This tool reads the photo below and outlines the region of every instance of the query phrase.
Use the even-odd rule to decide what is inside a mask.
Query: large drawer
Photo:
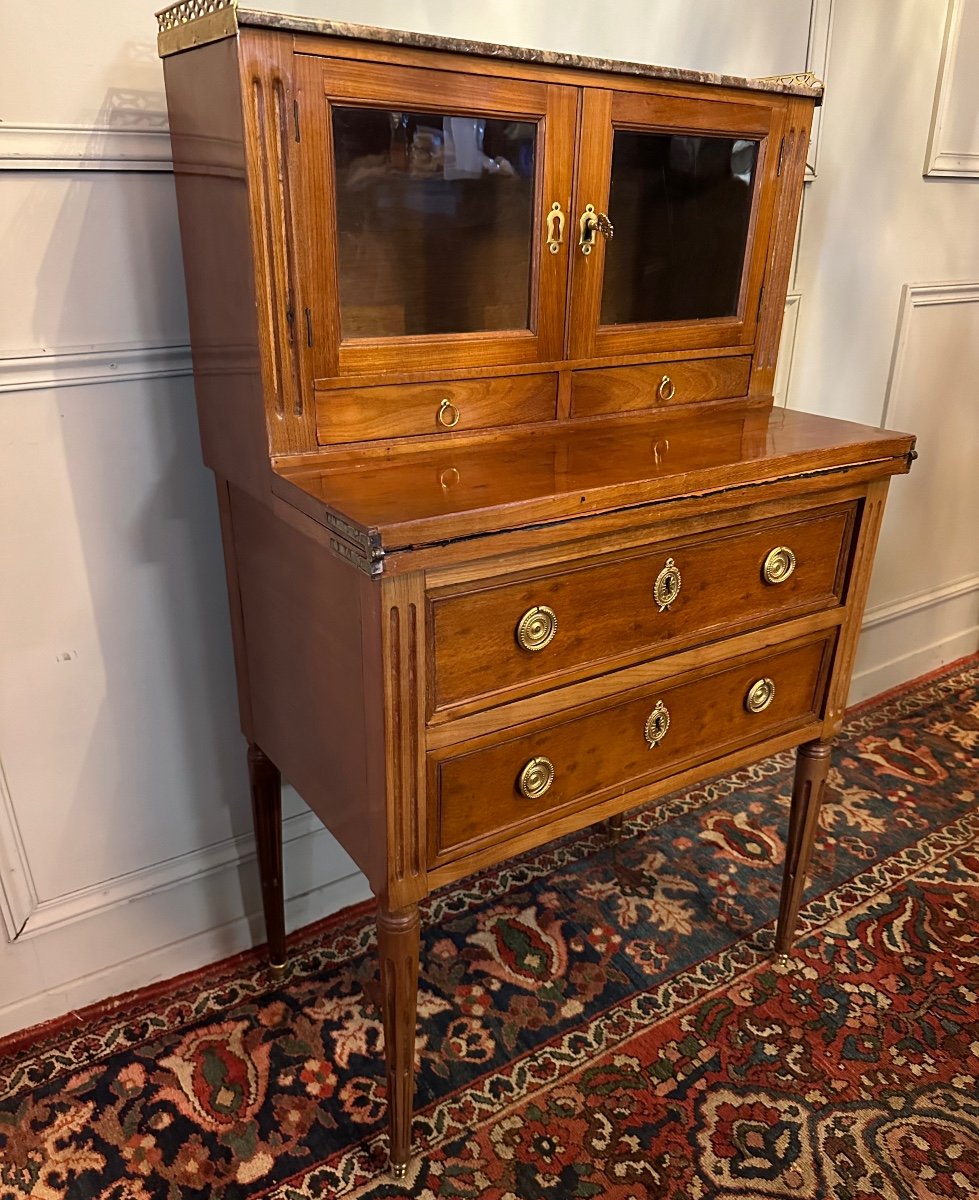
[[[316,395],[317,438],[322,445],[382,438],[443,434],[483,428],[553,420],[556,414],[557,376],[553,373],[396,385],[318,391]]]
[[[801,728],[820,717],[835,634],[831,633],[763,655],[758,654],[684,682],[664,683],[636,691],[586,715],[536,724],[532,731],[510,730],[497,741],[468,752],[451,749],[430,754],[430,794],[434,808],[431,815],[430,866],[474,852],[487,843],[517,835],[523,829],[542,825],[568,811],[587,807],[778,734]]]
[[[429,706],[432,715],[463,703],[485,706],[624,663],[837,605],[842,598],[856,511],[854,502],[672,542],[624,557],[590,559],[542,573],[432,593],[430,616],[435,659]]]
[[[589,416],[636,411],[716,399],[744,397],[747,393],[751,363],[751,356],[738,356],[666,361],[649,364],[580,370],[572,373],[572,416]]]

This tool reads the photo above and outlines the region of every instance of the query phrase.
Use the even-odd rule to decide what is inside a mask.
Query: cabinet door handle
[[[664,566],[658,574],[655,581],[653,591],[654,601],[658,606],[661,613],[668,610],[679,594],[682,582],[681,575],[672,558],[668,558]]]
[[[437,419],[442,426],[446,428],[454,428],[458,423],[461,416],[461,410],[456,406],[447,398],[442,398],[437,415]]]
[[[589,255],[595,243],[596,233],[601,233],[610,241],[614,235],[614,227],[606,214],[596,212],[593,204],[587,204],[583,213],[579,220],[579,247],[584,255]]]
[[[526,763],[518,777],[518,788],[522,796],[527,799],[535,799],[541,797],[550,789],[555,777],[555,769],[553,763],[545,757],[535,757]]]
[[[559,202],[554,202],[546,216],[546,243],[550,254],[557,254],[562,243],[565,224],[566,219]]]
[[[762,573],[765,583],[774,585],[786,581],[794,572],[796,565],[796,557],[792,550],[785,546],[779,546],[772,549],[765,558],[762,569]]]
[[[757,714],[767,709],[774,700],[775,692],[775,683],[770,677],[763,677],[754,682],[746,694],[744,703],[747,711],[752,714]]]

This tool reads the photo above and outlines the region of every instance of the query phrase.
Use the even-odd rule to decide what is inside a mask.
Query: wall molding
[[[789,293],[786,298],[778,358],[773,386],[774,404],[786,409],[788,397],[802,295],[798,293]]]
[[[979,573],[971,576],[912,594],[897,600],[868,609],[865,614],[862,626],[864,630],[875,628],[911,614],[974,592],[979,594]]]
[[[894,345],[881,413],[880,428],[886,427],[892,398],[897,392],[904,369],[909,339],[910,321],[915,308],[939,305],[974,303],[979,302],[979,281],[946,281],[926,284],[907,284],[903,286]]]
[[[967,73],[971,84],[975,73],[975,64],[964,60],[959,64],[959,43],[966,0],[949,0],[947,16],[923,174],[927,177],[979,177],[979,150],[970,150],[964,147],[954,148],[943,144],[943,136],[946,132],[948,116],[956,85],[962,86],[963,73]]]
[[[17,937],[22,940],[67,923],[89,918],[110,909],[216,873],[235,869],[256,855],[254,834],[247,833],[201,848],[47,900],[37,901]],[[304,811],[283,820],[283,848],[324,828],[313,812]]]
[[[0,354],[0,393],[17,392],[60,387],[100,384],[118,381],[188,376],[192,374],[190,345],[153,345],[133,343],[85,347],[68,347],[52,351],[34,350],[21,353]]]
[[[165,171],[173,170],[169,132],[164,123],[158,126],[138,127],[33,124],[23,125],[0,124],[0,169],[52,170]]]
[[[811,0],[810,21],[805,70],[812,72],[826,84],[829,65],[833,20],[833,0]],[[821,126],[822,106],[814,110],[804,178],[804,182],[810,182],[817,177]]]

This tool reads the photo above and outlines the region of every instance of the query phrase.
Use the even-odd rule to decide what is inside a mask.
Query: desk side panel
[[[381,674],[380,587],[241,490],[231,486],[228,493],[241,607],[242,652],[239,658],[239,678],[247,688],[253,737],[365,874],[376,893],[385,890],[385,830],[384,713]]]

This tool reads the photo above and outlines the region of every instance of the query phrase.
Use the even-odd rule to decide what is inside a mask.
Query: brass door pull
[[[607,215],[603,213],[597,213],[593,205],[587,204],[583,213],[579,220],[579,247],[584,255],[589,255],[595,243],[595,235],[600,232],[610,241],[614,235],[614,228]]]
[[[459,422],[461,415],[460,409],[456,406],[447,398],[443,398],[438,409],[437,418],[438,422],[445,428],[454,428]]]
[[[794,572],[796,565],[796,557],[792,550],[785,546],[780,546],[771,550],[765,558],[762,569],[763,580],[768,584],[778,584],[787,580]]]
[[[527,799],[536,799],[542,796],[550,789],[555,777],[555,769],[553,763],[545,757],[535,757],[525,764],[518,777],[518,788],[522,796]]]
[[[764,677],[757,680],[749,689],[746,695],[744,704],[747,711],[752,714],[757,714],[767,709],[774,700],[775,692],[775,685],[772,679],[768,677]]]
[[[563,241],[563,234],[566,219],[559,202],[554,202],[546,217],[546,243],[550,254],[557,254]]]
[[[644,728],[644,736],[650,749],[654,748],[663,740],[670,726],[670,713],[664,702],[659,699],[646,720]]]
[[[523,614],[516,627],[516,638],[520,646],[525,650],[533,652],[542,650],[552,641],[557,631],[558,622],[555,612],[547,606],[536,606]]]
[[[664,374],[657,388],[657,394],[660,400],[664,402],[669,402],[674,398],[676,391],[676,387],[671,378],[668,374]]]
[[[668,558],[663,568],[656,577],[653,590],[654,600],[658,606],[661,613],[668,610],[679,594],[682,582],[681,575],[672,558]]]

